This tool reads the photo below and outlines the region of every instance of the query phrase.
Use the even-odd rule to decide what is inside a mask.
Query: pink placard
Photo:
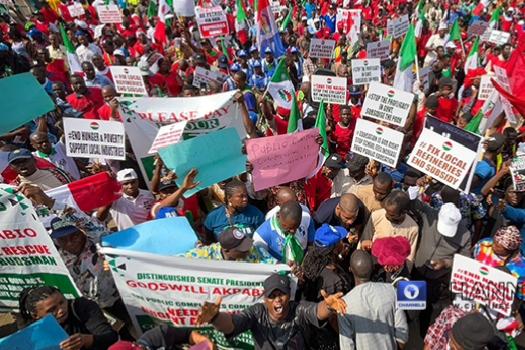
[[[315,140],[319,133],[319,129],[315,128],[300,132],[289,134],[247,140],[246,145],[248,159],[253,166],[253,175],[254,187],[256,191],[297,180],[309,176],[313,172],[317,165],[320,147]]]

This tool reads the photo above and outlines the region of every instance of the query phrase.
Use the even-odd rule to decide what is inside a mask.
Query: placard
[[[378,58],[381,60],[385,60],[389,58],[390,56],[390,48],[391,44],[390,40],[380,40],[382,41],[371,42],[367,43],[367,57],[370,58]]]
[[[101,23],[122,23],[122,17],[119,9],[117,5],[109,4],[111,5],[104,5],[98,6],[96,7],[98,16]]]
[[[408,32],[409,26],[409,20],[408,15],[404,15],[400,17],[393,19],[388,19],[387,22],[387,31],[388,35],[389,35],[396,39],[399,38]]]
[[[487,100],[495,89],[491,81],[492,76],[491,76],[487,74],[481,77],[480,87],[479,88],[478,99],[481,100]]]
[[[324,58],[329,59],[333,58],[334,51],[335,45],[335,40],[330,40],[318,39],[312,38],[310,42],[309,56],[313,58]]]
[[[93,120],[76,118],[63,118],[66,152],[67,156],[83,158],[96,158],[122,160],[126,158],[124,125],[120,122],[114,121]]]
[[[311,78],[312,94],[312,98],[314,102],[319,102],[323,101],[327,103],[344,105],[347,101],[347,79],[343,77],[335,77],[329,76],[313,75]]]
[[[370,59],[355,59],[351,60],[352,74],[352,83],[355,85],[361,85],[368,84],[372,82],[381,82],[381,64],[379,58],[372,58]]]
[[[489,266],[483,264],[473,259],[455,253],[452,270],[450,286],[451,292],[460,294],[463,297],[487,306],[491,309],[506,316],[510,315],[515,294],[517,282],[517,278],[510,274]]]
[[[341,22],[343,33],[347,34],[351,34],[353,32],[359,33],[361,25],[361,9],[346,9],[338,8],[336,15],[336,28],[339,28]]]
[[[506,69],[502,67],[498,66],[492,66],[496,76],[495,79],[506,91],[511,91],[510,83]],[[511,124],[516,125],[518,122],[518,118],[515,113],[512,105],[503,95],[499,94],[500,100],[507,119]]]
[[[489,26],[489,23],[485,21],[479,20],[469,25],[467,33],[468,33],[468,37],[481,36],[483,35]]]
[[[509,42],[510,37],[510,33],[496,30],[492,29],[488,38],[489,42],[494,44],[500,46]]]
[[[525,156],[520,156],[513,159],[511,165],[510,169],[513,183],[515,191],[520,192],[525,191]]]
[[[201,38],[212,38],[216,37],[225,36],[229,34],[229,29],[228,24],[224,10],[219,6],[215,6],[210,8],[198,7],[195,8],[196,18]]]
[[[376,82],[370,84],[368,93],[364,101],[362,109],[362,116],[371,118],[400,126],[404,126],[414,98],[413,94],[400,90],[392,88],[391,86]]]
[[[201,84],[205,84],[208,88],[210,82],[214,82],[218,84],[222,84],[226,77],[221,73],[217,71],[211,71],[199,66],[197,66],[194,71],[193,82],[192,81],[193,86],[198,87],[196,88],[201,88]]]
[[[147,96],[148,94],[141,72],[140,68],[133,66],[116,66],[112,65],[109,66],[113,80],[115,84],[115,88],[118,93],[124,94],[143,95]]]
[[[430,86],[430,73],[432,70],[432,66],[428,66],[419,69],[420,82],[424,89],[424,91],[428,91],[428,90]]]
[[[357,119],[354,133],[352,141],[351,152],[373,159],[388,166],[396,168],[398,160],[403,143],[404,137],[403,133],[364,119]]]
[[[73,17],[79,17],[85,14],[85,11],[82,5],[82,4],[75,2],[71,5],[67,7],[70,15]]]
[[[470,168],[476,157],[477,152],[470,149],[448,137],[444,136],[424,127],[408,160],[408,165],[455,189],[459,188],[463,180],[469,172]]]
[[[175,123],[174,124],[166,125],[160,128],[156,137],[148,153],[151,154],[157,153],[159,149],[164,148],[172,144],[178,143],[182,138],[187,121]]]

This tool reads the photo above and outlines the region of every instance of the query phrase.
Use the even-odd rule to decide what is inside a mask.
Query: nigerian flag
[[[461,41],[461,31],[460,29],[458,20],[456,19],[451,29],[449,37],[449,41]]]
[[[324,159],[328,158],[330,154],[329,150],[327,133],[326,128],[326,120],[325,105],[324,101],[321,101],[315,123],[315,127],[319,129],[320,131],[320,135],[322,136],[323,140],[320,151],[324,158]]]
[[[493,12],[491,16],[491,18],[489,22],[489,27],[495,29],[493,28],[497,28],[498,24],[499,24],[502,13],[502,9],[501,6],[498,6]]]
[[[290,23],[291,23],[292,19],[293,8],[291,5],[288,10],[288,13],[286,17],[283,21],[280,27],[280,32],[285,32]]]
[[[299,109],[297,103],[297,99],[295,95],[295,93],[292,98],[292,106],[289,119],[288,122],[288,126],[287,133],[291,133],[299,131],[302,131],[303,129],[302,121]]]
[[[78,72],[82,72],[82,69],[80,63],[76,54],[75,48],[73,44],[67,35],[67,34],[62,23],[59,23],[60,31],[64,45],[65,46],[67,59],[70,72],[74,73]]]
[[[295,95],[295,90],[292,82],[290,78],[286,64],[285,58],[282,58],[279,63],[269,83],[268,82],[267,92],[271,95],[277,106],[288,110],[292,110],[293,99]]]
[[[394,82],[393,86],[398,89],[409,92],[412,92],[413,80],[413,69],[416,62],[417,49],[415,37],[414,26],[411,24],[402,44],[400,51],[400,55],[398,59]]]
[[[473,45],[465,62],[465,64],[464,69],[466,75],[470,70],[478,68],[478,60],[479,52],[478,54],[479,48],[479,36],[477,36],[475,41]]]

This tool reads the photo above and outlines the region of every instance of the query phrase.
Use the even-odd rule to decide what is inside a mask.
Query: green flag
[[[242,23],[246,21],[247,20],[247,16],[243,5],[242,2],[242,0],[236,0],[237,16],[236,14],[237,22],[238,23]]]
[[[480,111],[472,118],[465,128],[465,130],[476,134],[480,134],[479,131],[479,127],[481,122],[483,118],[483,113]]]
[[[416,56],[417,52],[417,48],[414,30],[414,26],[410,25],[409,29],[403,41],[400,51],[400,69],[403,71],[411,67],[411,65],[415,63]]]
[[[325,106],[324,101],[321,101],[315,123],[315,128],[319,128],[321,137],[323,138],[323,142],[321,146],[321,152],[325,159],[329,157],[330,153],[329,150],[327,133],[326,128],[326,121]]]
[[[501,6],[500,6],[494,11],[493,12],[491,18],[489,22],[489,26],[494,29],[497,25],[499,23],[502,12]]]
[[[158,12],[156,3],[152,0],[150,0],[147,10],[147,15],[148,19],[151,19],[157,16]]]
[[[60,23],[59,26],[64,46],[65,46],[67,59],[69,68],[72,73],[78,72],[82,72],[82,69],[76,53],[75,47],[69,38],[62,23]]]
[[[280,32],[285,32],[292,20],[293,7],[291,5],[288,10],[288,13],[286,17],[282,23],[280,28]]]
[[[424,6],[425,8],[425,0],[420,0],[417,7],[418,18],[422,21],[426,20]]]
[[[456,19],[451,29],[450,34],[449,40],[452,41],[460,41],[461,39],[461,33],[458,20]]]
[[[292,98],[292,107],[290,113],[290,117],[289,117],[287,133],[292,133],[297,131],[301,131],[303,130],[302,121],[297,103],[297,99],[295,95],[295,93]]]

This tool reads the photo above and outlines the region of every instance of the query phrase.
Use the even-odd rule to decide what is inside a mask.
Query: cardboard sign
[[[394,168],[396,167],[404,139],[404,134],[400,132],[364,119],[357,119],[354,134],[352,141],[351,152],[362,155]]]
[[[502,67],[498,66],[492,66],[496,76],[495,79],[506,91],[511,91],[510,83],[506,69]],[[517,117],[514,111],[514,108],[510,102],[503,96],[499,94],[500,101],[502,105],[507,119],[510,123],[514,125],[518,123],[518,115]]]
[[[342,23],[343,33],[348,34],[349,37],[350,35],[353,43],[355,42],[352,32],[356,34],[360,33],[361,21],[361,10],[351,9],[353,10],[338,8],[336,15],[336,28],[338,28],[340,24],[338,23]]]
[[[374,82],[370,84],[368,93],[364,101],[362,109],[362,116],[368,117],[400,126],[404,126],[411,106],[414,98],[413,94],[400,90],[395,89],[390,86],[378,82]]]
[[[468,37],[481,36],[483,35],[489,26],[489,22],[479,20],[469,25],[467,33],[468,33]]]
[[[492,267],[483,264],[473,259],[455,253],[452,270],[450,286],[452,292],[460,294],[463,297],[487,306],[491,309],[506,316],[511,315],[511,308],[515,294],[517,282],[517,277]]]
[[[428,66],[426,67],[420,68],[419,72],[420,80],[421,85],[424,87],[424,91],[426,91],[429,89],[430,85],[430,73],[432,70],[432,66]]]
[[[458,189],[469,171],[476,157],[477,152],[469,149],[460,143],[453,140],[452,138],[446,137],[427,128],[424,128],[408,160],[408,165],[413,167],[443,183],[453,188]]]
[[[382,41],[370,42],[367,45],[367,57],[370,58],[379,58],[380,60],[384,60],[389,58],[390,54],[390,48],[391,44],[390,40],[380,40]]]
[[[69,12],[72,17],[79,17],[85,14],[85,11],[82,5],[82,4],[76,2],[71,5],[67,7]]]
[[[485,75],[481,77],[480,88],[478,95],[478,99],[481,100],[487,100],[495,89],[491,81],[492,76],[488,75]]]
[[[141,72],[139,68],[134,66],[115,66],[113,65],[109,67],[115,84],[115,88],[118,93],[125,94],[143,95],[147,96],[148,94]]]
[[[312,98],[314,102],[319,102],[323,101],[327,103],[344,105],[347,101],[347,79],[343,77],[333,77],[329,76],[313,75],[311,79],[312,91]]]
[[[122,17],[119,9],[117,5],[109,4],[111,5],[104,5],[98,6],[96,7],[98,16],[101,23],[122,23]]]
[[[274,15],[278,15],[280,12],[280,5],[279,1],[274,1],[272,0],[270,6],[271,6],[271,10]]]
[[[221,73],[217,71],[211,71],[199,66],[197,66],[194,71],[193,81],[192,85],[200,89],[201,84],[205,84],[208,88],[210,82],[214,82],[220,85],[225,80],[225,76]]]
[[[66,154],[71,157],[88,158],[96,158],[122,160],[126,158],[124,125],[120,122],[112,121],[93,120],[73,118],[63,118],[66,149]]]
[[[381,66],[380,59],[376,58],[370,59],[355,59],[351,60],[352,74],[352,81],[354,85],[361,85],[368,84],[372,82],[381,82]]]
[[[212,38],[216,37],[225,36],[229,34],[229,29],[228,24],[224,10],[219,6],[215,6],[210,8],[196,7],[195,10],[196,14],[196,18],[201,38]]]
[[[313,39],[311,39],[309,51],[309,56],[313,58],[325,58],[330,59],[333,57],[335,44],[335,40]]]
[[[388,19],[387,22],[387,31],[388,35],[389,35],[396,39],[399,38],[408,32],[409,26],[409,20],[408,15],[404,15],[400,17],[395,19]]]
[[[511,34],[507,32],[500,31],[492,29],[488,38],[488,42],[492,43],[499,46],[508,43]]]
[[[513,159],[510,169],[514,187],[515,191],[521,192],[525,191],[525,156],[521,156]]]
[[[51,313],[43,318],[31,324],[15,333],[1,339],[0,340],[0,350],[16,350],[20,349],[43,350],[60,349],[60,343],[66,340],[69,336]]]
[[[151,154],[157,153],[159,149],[164,148],[172,144],[178,143],[181,139],[187,122],[183,121],[184,122],[173,123],[175,124],[166,125],[160,128],[156,137],[148,153]]]

